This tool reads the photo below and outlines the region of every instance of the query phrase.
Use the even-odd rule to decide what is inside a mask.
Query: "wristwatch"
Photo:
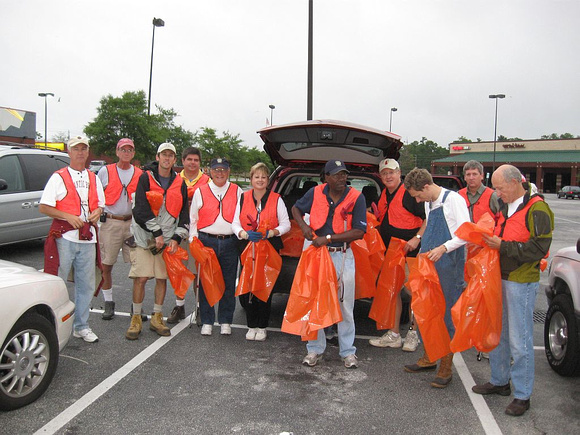
[[[418,234],[417,233],[415,237],[420,240],[421,240],[422,236]]]
[[[326,234],[326,238],[329,243],[333,242],[332,241],[331,236],[329,233],[327,236]]]

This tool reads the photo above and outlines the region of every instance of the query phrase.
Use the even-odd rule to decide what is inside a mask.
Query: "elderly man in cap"
[[[380,226],[380,233],[386,247],[388,247],[392,237],[407,241],[404,249],[408,257],[416,257],[419,251],[420,241],[426,226],[424,205],[417,202],[405,188],[401,179],[401,170],[398,162],[393,159],[385,159],[379,163],[379,174],[385,187],[381,195],[378,203]],[[418,334],[413,323],[405,338],[404,343],[400,334],[400,320],[402,309],[401,293],[399,293],[396,304],[396,314],[394,327],[382,336],[370,339],[369,343],[373,346],[383,348],[387,347],[396,348],[411,352],[417,349],[419,342]]]
[[[140,169],[130,163],[135,154],[135,147],[133,141],[128,138],[123,138],[118,141],[116,148],[116,154],[119,161],[115,164],[110,164],[100,169],[98,176],[104,188],[105,196],[105,209],[101,217],[99,240],[103,270],[103,285],[102,292],[105,302],[105,308],[101,319],[108,320],[112,319],[115,313],[115,303],[113,299],[112,280],[112,270],[121,249],[125,263],[130,262],[129,247],[122,242],[131,236],[130,230],[132,215],[132,199],[136,189],[138,180],[142,173]]]
[[[221,268],[225,284],[225,290],[218,307],[218,319],[221,335],[230,335],[235,307],[235,284],[238,261],[238,250],[237,241],[232,228],[233,219],[242,191],[238,185],[229,182],[230,164],[225,158],[213,158],[210,164],[210,171],[211,181],[199,187],[193,194],[190,212],[190,242],[196,236],[202,244],[214,250]],[[206,336],[211,335],[215,318],[215,309],[209,305],[201,284],[199,293],[200,311],[202,324],[201,335]]]
[[[340,307],[343,319],[338,325],[339,354],[343,360],[346,368],[358,368],[358,362],[354,343],[355,335],[354,310],[355,290],[355,270],[354,257],[349,245],[353,241],[362,238],[366,231],[366,205],[364,195],[346,184],[349,171],[341,160],[332,160],[327,162],[324,169],[325,183],[312,188],[292,206],[292,214],[306,239],[312,241],[312,245],[318,248],[328,249],[336,271],[337,276],[342,284],[339,288]],[[313,368],[321,359],[326,347],[326,338],[323,330],[319,330],[317,339],[307,342],[307,354],[302,363]],[[310,213],[310,226],[305,222],[303,217],[306,213]]]
[[[99,339],[92,331],[88,324],[90,304],[95,290],[95,266],[99,261],[96,226],[105,205],[105,199],[101,182],[94,174],[85,168],[89,153],[89,141],[86,137],[77,136],[70,139],[67,144],[68,153],[70,157],[70,166],[60,169],[53,174],[46,185],[40,201],[39,211],[54,219],[45,248],[45,272],[57,275],[66,281],[72,268],[74,268],[75,314],[73,336],[93,343]]]
[[[174,253],[182,240],[187,237],[188,232],[186,227],[189,223],[187,208],[188,204],[186,187],[181,178],[172,170],[176,160],[176,149],[172,143],[162,143],[158,148],[155,162],[146,167],[138,182],[135,194],[131,231],[134,235],[136,247],[130,251],[131,269],[129,275],[133,280],[133,313],[130,326],[126,334],[126,339],[133,340],[138,338],[142,328],[141,312],[145,293],[145,285],[149,278],[155,278],[154,308],[149,329],[162,336],[172,335],[163,320],[162,309],[166,292],[168,275],[161,253],[165,248]],[[162,204],[158,211],[150,202],[149,196],[153,197],[153,193],[163,197]]]

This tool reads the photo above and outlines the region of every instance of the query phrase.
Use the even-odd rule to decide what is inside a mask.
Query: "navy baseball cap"
[[[349,173],[343,161],[337,160],[329,160],[325,165],[325,173],[329,175],[333,175],[341,171],[345,171]]]

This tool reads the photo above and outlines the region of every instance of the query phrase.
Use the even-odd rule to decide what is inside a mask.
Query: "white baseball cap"
[[[169,150],[176,154],[176,149],[174,145],[170,143],[163,143],[159,145],[157,152],[157,154],[159,154],[163,151],[165,150]]]

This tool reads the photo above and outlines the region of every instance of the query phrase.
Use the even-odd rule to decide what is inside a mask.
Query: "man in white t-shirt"
[[[67,144],[68,153],[70,157],[70,165],[55,172],[48,181],[40,201],[39,211],[54,219],[45,247],[45,272],[57,275],[66,281],[70,271],[74,266],[75,316],[73,327],[73,336],[93,343],[99,339],[92,331],[88,324],[90,303],[95,291],[95,266],[99,260],[97,241],[97,224],[105,204],[105,199],[101,181],[85,167],[89,154],[89,141],[86,137],[77,136],[70,139]]]
[[[128,138],[123,138],[118,141],[116,148],[118,163],[107,165],[99,170],[98,176],[104,188],[105,198],[105,209],[101,219],[101,223],[99,235],[99,240],[103,270],[103,287],[102,292],[105,302],[105,308],[101,319],[108,320],[112,319],[115,313],[115,303],[113,299],[112,280],[112,270],[121,249],[122,249],[124,263],[130,262],[129,247],[123,243],[125,239],[131,237],[132,201],[140,175],[142,171],[130,163],[135,154],[135,147],[133,141]]]

